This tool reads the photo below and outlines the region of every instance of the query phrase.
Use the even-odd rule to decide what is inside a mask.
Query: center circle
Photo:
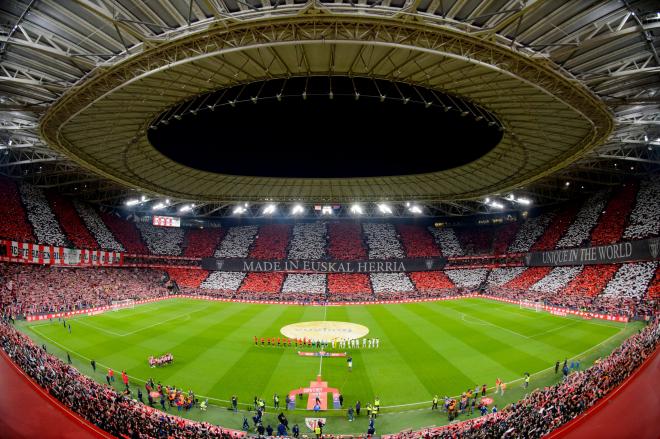
[[[287,337],[297,339],[310,339],[314,341],[330,342],[334,341],[357,339],[366,336],[369,332],[369,328],[363,325],[353,323],[337,321],[308,321],[287,325],[281,328],[280,332]]]

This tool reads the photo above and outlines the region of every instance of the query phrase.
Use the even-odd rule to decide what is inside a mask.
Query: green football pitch
[[[289,390],[307,386],[320,373],[329,386],[341,390],[345,407],[360,400],[363,408],[378,395],[382,409],[376,425],[379,434],[446,423],[446,415],[429,411],[432,395],[458,395],[471,386],[486,384],[492,388],[497,377],[509,383],[505,396],[489,394],[500,407],[523,396],[522,377],[525,372],[532,374],[530,389],[556,382],[560,377],[554,373],[554,362],[578,357],[584,369],[596,358],[605,355],[641,326],[553,315],[495,301],[473,298],[420,303],[355,306],[298,306],[231,303],[189,299],[172,299],[107,313],[70,319],[71,334],[59,321],[23,323],[19,326],[39,344],[45,343],[50,351],[63,358],[70,352],[75,367],[103,383],[108,368],[128,371],[134,391],[150,377],[156,382],[192,390],[202,399],[208,398],[212,406],[204,413],[195,408],[185,416],[239,429],[254,396],[262,397],[270,407],[274,393],[280,394],[281,408]],[[349,372],[345,358],[299,357],[296,348],[254,346],[253,337],[278,337],[282,327],[293,323],[324,320],[357,323],[370,329],[367,336],[381,339],[378,349],[343,349],[353,357],[353,369]],[[320,415],[329,419],[326,431],[334,433],[364,433],[367,427],[364,415],[357,422],[347,423],[345,410],[328,410]],[[296,410],[288,414],[289,421],[299,423],[304,431],[304,418],[315,416],[305,409],[305,402],[298,400]],[[174,354],[174,363],[166,367],[150,368],[147,359],[167,352]],[[243,411],[236,414],[228,410],[228,401],[235,393]],[[267,410],[266,422],[276,425],[272,410]],[[88,362],[93,358],[97,362],[97,372],[92,372]]]

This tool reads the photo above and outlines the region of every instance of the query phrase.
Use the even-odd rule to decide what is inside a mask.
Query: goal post
[[[111,307],[112,311],[117,311],[121,309],[131,308],[131,309],[135,307],[135,300],[133,299],[126,299],[122,300],[118,300],[114,301],[114,299],[111,303]]]
[[[532,309],[536,311],[537,312],[541,312],[543,309],[543,303],[538,301],[521,300],[519,303],[520,307],[520,309]]]

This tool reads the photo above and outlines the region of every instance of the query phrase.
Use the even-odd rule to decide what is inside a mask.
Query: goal
[[[131,299],[126,299],[124,300],[112,301],[111,306],[112,311],[117,311],[121,309],[130,308],[134,308],[135,306],[135,300]]]
[[[541,312],[543,309],[543,302],[522,300],[519,302],[521,310],[522,309],[533,309],[537,312]]]

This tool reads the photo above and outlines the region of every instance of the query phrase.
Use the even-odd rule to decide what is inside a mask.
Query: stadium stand
[[[615,264],[610,264],[606,265],[593,265],[585,266],[581,272],[574,278],[566,286],[562,291],[562,294],[574,296],[590,297],[594,297],[601,293],[602,291],[618,270],[620,266]]]
[[[371,273],[370,275],[371,283],[374,293],[394,293],[411,292],[415,289],[413,285],[406,273]]]
[[[239,289],[239,292],[258,293],[267,293],[271,294],[280,292],[284,280],[285,274],[280,272],[268,273],[263,273],[251,272],[246,275]]]
[[[572,266],[568,267],[556,267],[547,275],[529,287],[531,291],[556,292],[566,287],[582,270],[583,266]]]
[[[520,227],[512,243],[509,247],[508,251],[513,253],[529,251],[536,241],[541,237],[548,226],[551,222],[554,216],[554,212],[547,212],[535,217],[527,219]]]
[[[460,243],[463,250],[463,254],[468,255],[492,254],[492,245],[494,237],[494,228],[489,226],[473,226],[471,227],[460,227],[454,228],[455,233]]]
[[[200,285],[201,289],[214,290],[221,292],[236,292],[239,288],[247,273],[239,272],[222,272],[216,271],[209,274],[209,275]]]
[[[225,232],[224,228],[195,228],[193,229],[185,229],[184,241],[182,245],[184,249],[183,256],[192,257],[211,257],[217,248]]]
[[[202,282],[206,279],[209,274],[210,273],[204,270],[186,268],[184,267],[180,268],[174,267],[167,267],[165,270],[171,279],[175,281],[180,288],[199,288]]]
[[[656,300],[660,299],[660,263],[656,268],[654,276],[650,283],[647,294],[648,296],[647,298],[651,300]]]
[[[184,229],[177,227],[160,227],[144,222],[137,222],[136,226],[140,232],[142,239],[146,244],[151,254],[177,256],[182,253],[182,247],[184,236]]]
[[[291,226],[287,224],[270,224],[259,227],[253,246],[248,256],[257,259],[282,259],[286,257],[287,253],[287,248],[291,231]]]
[[[488,274],[488,269],[456,269],[454,270],[447,270],[446,274],[457,287],[462,288],[477,288],[485,281]]]
[[[312,260],[324,258],[326,254],[327,228],[327,224],[323,222],[315,222],[311,223],[294,224],[291,241],[289,246],[288,259],[305,259]]]
[[[145,269],[113,268],[59,268],[30,264],[0,264],[0,276],[3,286],[0,290],[4,310],[10,309],[15,315],[51,312],[69,311],[110,304],[113,300],[134,299],[142,299],[166,296],[166,290],[161,286],[162,272]]]
[[[429,227],[429,230],[434,237],[436,242],[440,246],[443,256],[462,256],[464,253],[462,248],[453,228],[441,228]]]
[[[494,235],[492,249],[493,247],[493,254],[498,255],[506,253],[508,248],[511,244],[518,231],[520,224],[517,222],[512,222],[507,224],[501,225],[496,227],[493,234]]]
[[[89,206],[77,200],[73,200],[73,205],[84,224],[94,237],[101,249],[106,250],[123,252],[125,249],[117,240],[113,235],[95,210]]]
[[[411,258],[420,257],[434,257],[441,256],[441,252],[435,243],[432,236],[429,233],[424,227],[412,224],[397,224],[396,229],[400,237],[406,256]]]
[[[529,268],[521,272],[521,274],[503,285],[504,287],[519,291],[529,289],[534,284],[542,279],[549,274],[552,269],[551,267],[532,267],[534,268]]]
[[[142,240],[139,232],[134,224],[115,215],[106,212],[102,212],[101,215],[103,222],[121,244],[127,252],[135,254],[148,254],[149,252],[146,245]]]
[[[371,295],[372,291],[370,283],[369,275],[362,273],[330,273],[327,277],[327,286],[328,292],[332,295],[336,294],[340,295],[367,294]]]
[[[219,248],[215,251],[214,256],[220,258],[222,257],[229,258],[247,257],[249,252],[250,247],[254,240],[258,230],[258,226],[236,226],[229,228],[224,238],[221,242]]]
[[[606,201],[606,192],[599,192],[585,201],[576,216],[575,220],[570,226],[564,235],[557,244],[557,248],[573,247],[582,245],[589,240],[591,231],[596,225],[601,213],[605,207]]]
[[[19,190],[23,203],[26,207],[27,217],[31,224],[38,243],[61,246],[67,246],[68,241],[61,229],[56,217],[50,207],[43,191],[27,183],[24,183],[19,186]]]
[[[98,244],[79,216],[70,199],[64,197],[58,194],[53,193],[49,193],[48,198],[51,208],[68,239],[72,243],[73,247],[81,249],[91,249],[95,250],[100,248]]]
[[[400,241],[399,241],[396,229],[392,223],[364,223],[363,229],[367,245],[369,250],[368,255],[370,259],[385,259],[404,258],[404,253]]]
[[[635,206],[631,213],[628,226],[625,230],[623,237],[625,239],[639,239],[660,236],[660,209],[658,209],[658,200],[660,200],[660,177],[656,177],[651,179],[641,182],[637,196]]]
[[[285,279],[282,288],[282,293],[302,293],[321,294],[325,294],[326,290],[326,274],[288,274]]]
[[[570,205],[558,211],[553,217],[550,223],[543,234],[532,246],[530,250],[534,251],[549,250],[555,248],[558,242],[565,233],[575,218],[577,211],[577,207],[573,205]]]
[[[604,289],[602,294],[606,297],[628,297],[638,299],[643,297],[652,278],[656,270],[657,262],[644,262],[640,263],[628,263],[622,265]]]
[[[522,272],[526,270],[526,267],[507,267],[505,268],[495,268],[490,271],[487,278],[487,284],[490,286],[500,286],[507,283],[513,279],[519,276]]]
[[[591,241],[591,245],[600,245],[609,244],[620,241],[623,235],[627,220],[634,202],[637,186],[635,183],[628,183],[621,189],[615,193],[608,203],[598,223],[592,232]]]
[[[449,290],[455,288],[454,284],[444,271],[428,271],[426,272],[413,272],[409,273],[409,277],[413,282],[417,291],[432,291]]]
[[[12,219],[9,221],[0,221],[0,237],[15,240],[21,242],[34,242],[35,240],[31,226],[27,219],[27,217],[21,201],[20,195],[15,183],[11,180],[0,176],[0,198],[2,201],[2,206],[3,214]]]
[[[345,223],[333,222],[328,225],[328,254],[331,258],[341,260],[359,260],[367,258],[366,249],[362,237],[361,226],[357,223]]]

